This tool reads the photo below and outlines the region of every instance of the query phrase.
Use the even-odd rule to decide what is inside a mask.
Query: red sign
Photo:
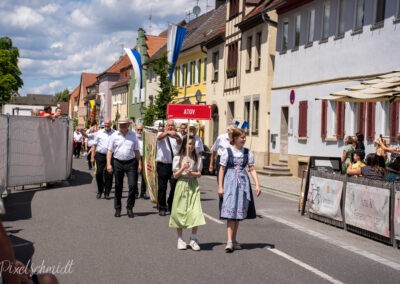
[[[167,107],[167,119],[187,119],[206,120],[210,120],[211,118],[211,114],[212,106],[210,105],[202,105],[180,104],[168,104]]]

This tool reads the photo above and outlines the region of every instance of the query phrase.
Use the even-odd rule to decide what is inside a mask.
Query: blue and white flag
[[[135,86],[133,92],[133,94],[132,103],[134,103],[134,99],[133,98],[135,97],[139,100],[136,102],[140,102],[142,100],[140,99],[142,84],[142,69],[141,58],[140,54],[137,50],[125,48],[124,49],[128,56],[132,64],[134,73],[135,82]]]
[[[234,123],[234,126],[235,124],[237,128],[240,128],[244,130],[249,129],[249,125],[250,126],[248,122],[249,121],[240,121],[236,120]]]
[[[186,28],[169,23],[167,45],[168,58],[168,61],[171,65],[171,69],[169,73],[169,79],[171,80],[180,51],[181,48],[186,34]]]

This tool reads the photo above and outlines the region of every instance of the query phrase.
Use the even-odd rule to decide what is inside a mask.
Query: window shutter
[[[327,102],[326,100],[322,100],[321,103],[321,138],[324,139],[326,138],[327,134]]]
[[[345,103],[343,102],[337,102],[336,105],[336,116],[337,134],[336,132],[337,139],[344,139],[344,119]]]
[[[396,137],[398,132],[399,122],[399,103],[396,101],[392,101],[390,104],[389,128],[390,130],[390,140],[391,142],[396,141]]]
[[[301,137],[307,137],[307,117],[308,101],[300,101],[299,104],[299,121],[298,136]]]
[[[372,141],[374,140],[375,130],[375,111],[376,103],[374,102],[370,102],[368,103],[367,104],[367,124],[366,135],[367,141]]]
[[[357,132],[358,132],[362,133],[365,137],[365,103],[358,103],[358,109],[357,126]]]

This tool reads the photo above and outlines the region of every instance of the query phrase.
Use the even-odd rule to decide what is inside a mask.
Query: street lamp
[[[197,104],[200,104],[201,103],[202,95],[201,91],[199,90],[197,90],[195,94],[195,96]]]

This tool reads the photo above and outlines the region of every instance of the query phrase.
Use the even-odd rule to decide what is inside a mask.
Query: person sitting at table
[[[394,161],[389,163],[389,164],[386,168],[386,181],[391,182],[400,182],[400,156],[397,156],[394,160]]]
[[[352,163],[350,162],[349,164],[346,172],[349,173],[349,169],[351,170],[355,170],[365,166],[365,165],[363,162],[365,156],[365,152],[363,150],[359,149],[357,149],[354,153],[353,157],[354,161],[354,163]]]

